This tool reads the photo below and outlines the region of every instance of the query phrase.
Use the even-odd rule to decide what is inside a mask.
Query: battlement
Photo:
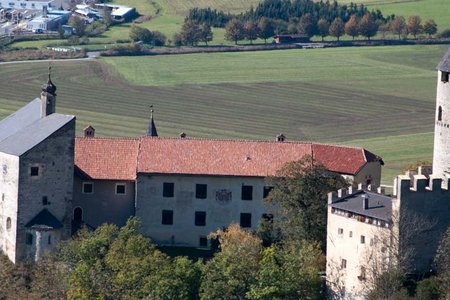
[[[394,181],[394,186],[393,195],[396,196],[403,195],[411,193],[427,193],[428,195],[433,193],[446,194],[450,195],[450,183],[449,178],[431,174],[427,178],[425,175],[420,174],[411,176],[406,175],[401,175],[396,177]]]

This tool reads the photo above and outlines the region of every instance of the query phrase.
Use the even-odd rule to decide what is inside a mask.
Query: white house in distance
[[[53,7],[53,4],[54,0],[0,0],[0,8],[24,9],[38,10],[42,10],[45,8],[49,9]]]

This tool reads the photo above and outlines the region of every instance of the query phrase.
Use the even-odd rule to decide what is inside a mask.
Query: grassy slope
[[[102,59],[101,62],[78,62],[54,63],[54,81],[58,87],[58,108],[60,112],[77,115],[79,133],[86,124],[92,124],[100,136],[143,135],[148,122],[148,105],[154,104],[156,109],[155,117],[160,134],[174,136],[183,131],[190,136],[263,139],[271,139],[278,133],[283,132],[291,139],[311,140],[361,145],[383,156],[386,162],[384,182],[391,183],[391,177],[398,172],[405,163],[431,157],[435,88],[435,66],[446,50],[446,46],[347,48],[261,52]],[[2,118],[38,95],[40,85],[45,79],[47,63],[37,63],[32,65],[5,65],[0,68],[0,114]],[[139,84],[133,86],[123,78]]]

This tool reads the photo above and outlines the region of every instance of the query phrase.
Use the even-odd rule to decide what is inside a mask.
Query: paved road
[[[38,62],[51,62],[49,61],[55,62],[53,61],[62,62],[67,62],[80,61],[91,60],[96,58],[99,56],[99,52],[88,52],[86,53],[87,57],[83,58],[65,59],[56,59],[36,60],[30,60],[14,61],[4,62],[0,62],[0,65],[13,64],[35,63]]]

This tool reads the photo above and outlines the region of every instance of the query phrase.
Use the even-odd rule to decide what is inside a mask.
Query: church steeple
[[[150,106],[151,110],[151,115],[149,124],[147,132],[147,136],[157,137],[158,135],[156,127],[154,121],[153,114],[154,110],[153,109],[153,105]]]
[[[56,92],[57,88],[56,87],[51,80],[51,67],[49,64],[48,71],[48,82],[42,85],[41,100],[41,116],[42,118],[54,113],[55,113],[56,103]]]

